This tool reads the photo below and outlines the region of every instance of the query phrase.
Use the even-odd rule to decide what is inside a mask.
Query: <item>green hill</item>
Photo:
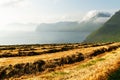
[[[84,42],[111,42],[118,41],[116,42],[120,41],[120,11],[116,12],[102,27],[96,31],[92,33],[86,38]]]

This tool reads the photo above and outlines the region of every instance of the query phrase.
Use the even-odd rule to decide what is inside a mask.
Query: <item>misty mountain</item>
[[[37,27],[36,31],[39,32],[89,32],[90,33],[96,30],[102,26],[111,16],[111,14],[107,12],[93,11],[91,11],[87,13],[80,22],[76,21],[72,22],[73,21],[68,21],[53,23],[43,23],[37,26]]]
[[[79,23],[77,22],[69,22],[65,21],[67,22],[63,22],[51,23],[43,23],[39,25],[38,26],[36,30],[36,31],[40,32],[38,31],[42,32],[40,31],[49,32],[63,32],[74,31],[72,32],[76,31],[79,26]]]
[[[120,11],[116,12],[102,27],[89,35],[86,39],[85,42],[107,42],[120,41]]]
[[[38,43],[44,44],[49,43],[68,43],[81,42],[93,31],[100,27],[101,27],[101,25],[105,22],[106,22],[107,19],[111,17],[109,15],[109,17],[98,15],[100,16],[96,15],[100,12],[93,11],[95,12],[92,12],[92,14],[89,13],[85,15],[85,17],[80,21],[63,21],[55,23],[44,23],[40,24],[28,23],[15,23],[9,24],[4,28],[5,29],[0,31],[0,33],[3,35],[0,35],[1,41],[0,39],[0,44],[25,44],[29,43],[33,44]],[[90,16],[89,17],[89,18],[86,17]],[[96,18],[93,17],[97,16],[96,17]]]

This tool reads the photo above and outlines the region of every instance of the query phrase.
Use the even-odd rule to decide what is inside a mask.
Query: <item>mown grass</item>
[[[105,58],[101,58],[93,60],[92,60],[84,64],[78,66],[77,69],[89,67],[97,63],[97,62],[105,60]]]
[[[43,60],[38,60],[32,63],[31,62],[29,63],[22,63],[14,65],[6,66],[2,69],[0,69],[0,78],[5,79],[3,78],[8,78],[16,76],[19,76],[17,77],[27,74],[34,74],[38,72],[42,72],[48,69],[53,69],[53,71],[56,67],[65,65],[66,64],[73,64],[73,63],[82,61],[87,58],[96,56],[105,52],[111,51],[118,48],[120,45],[116,44],[117,45],[109,45],[108,48],[103,49],[103,48],[100,47],[99,49],[95,50],[94,51],[89,53],[88,57],[85,57],[86,54],[81,53],[77,53],[63,57],[55,59],[56,58],[54,58],[50,60],[45,61]],[[99,61],[102,61],[106,59],[102,58],[97,58],[99,59],[90,60],[92,61],[88,62],[85,64],[78,66],[81,68],[82,66],[82,68],[91,66],[95,64]],[[65,72],[66,73],[62,72],[58,72],[53,74],[60,75],[64,75],[67,73]],[[93,54],[95,55],[90,55]]]
[[[16,57],[27,56],[33,56],[45,54],[49,54],[58,52],[67,51],[72,49],[83,48],[94,47],[108,45],[113,44],[111,43],[93,43],[95,44],[89,43],[77,43],[79,44],[75,43],[77,44],[55,44],[51,45],[53,44],[49,45],[18,45],[14,46],[16,45],[6,46],[0,46],[0,58]]]
[[[64,76],[71,74],[71,71],[66,72],[64,71],[55,71],[53,72],[49,73],[51,74],[46,75],[46,79],[48,76],[50,80],[51,79],[52,80],[52,78]],[[85,68],[93,65],[100,61],[104,61],[106,59],[104,58],[100,58],[98,59],[92,60],[86,63],[87,64],[82,64],[77,67],[77,69]]]
[[[57,78],[62,76],[62,77],[70,74],[70,72],[64,72],[64,71],[54,71],[54,72],[50,72],[49,74],[46,74],[43,76],[43,78],[47,79],[47,80],[53,80],[53,78]],[[54,79],[54,80],[56,80],[56,79]],[[58,79],[57,80],[58,80]]]
[[[59,71],[57,72],[53,72],[51,73],[53,77],[54,76],[62,76],[70,74],[67,72]]]
[[[120,80],[120,67],[118,70],[109,75],[108,80]]]

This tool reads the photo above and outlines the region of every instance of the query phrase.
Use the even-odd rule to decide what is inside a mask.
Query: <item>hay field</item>
[[[47,44],[41,45],[37,44],[33,45],[6,45],[8,46],[2,45],[0,47],[0,80],[114,80],[118,80],[119,75],[114,75],[119,72],[118,71],[120,66],[120,44],[119,42],[113,43],[94,43],[85,44],[81,43],[67,44]]]

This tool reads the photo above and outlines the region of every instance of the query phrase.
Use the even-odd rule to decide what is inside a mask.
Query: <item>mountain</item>
[[[66,21],[64,22],[50,23],[43,23],[39,25],[38,26],[36,30],[38,32],[63,32],[76,31],[76,28],[79,27],[79,23],[78,22],[74,22],[70,21],[72,22],[68,21]],[[73,26],[74,26],[74,27],[73,28]]]
[[[36,31],[39,32],[85,32],[89,33],[88,32],[90,33],[96,30],[102,26],[111,16],[111,13],[102,11],[95,11],[97,10],[93,11],[95,10],[88,12],[79,23],[79,21],[66,21],[54,23],[43,23],[37,26]]]
[[[102,26],[111,16],[111,13],[107,13],[106,11],[91,11],[89,12],[79,21],[62,21],[54,23],[42,23],[38,25],[36,29],[36,33],[39,35],[43,34],[45,34],[45,35],[43,35],[43,39],[44,38],[46,34],[47,35],[47,38],[46,36],[45,40],[50,40],[50,39],[55,42],[64,42],[62,43],[69,42],[81,42],[92,32],[96,30]]]
[[[64,22],[50,23],[43,23],[39,25],[38,24],[36,31],[39,32],[91,32],[98,29],[99,27],[103,25],[103,23],[99,23],[89,22],[80,22],[80,23],[76,21],[72,22],[73,21],[64,21]]]
[[[89,35],[84,41],[85,42],[109,42],[120,41],[120,11],[119,11],[115,13],[103,26],[94,32]]]

